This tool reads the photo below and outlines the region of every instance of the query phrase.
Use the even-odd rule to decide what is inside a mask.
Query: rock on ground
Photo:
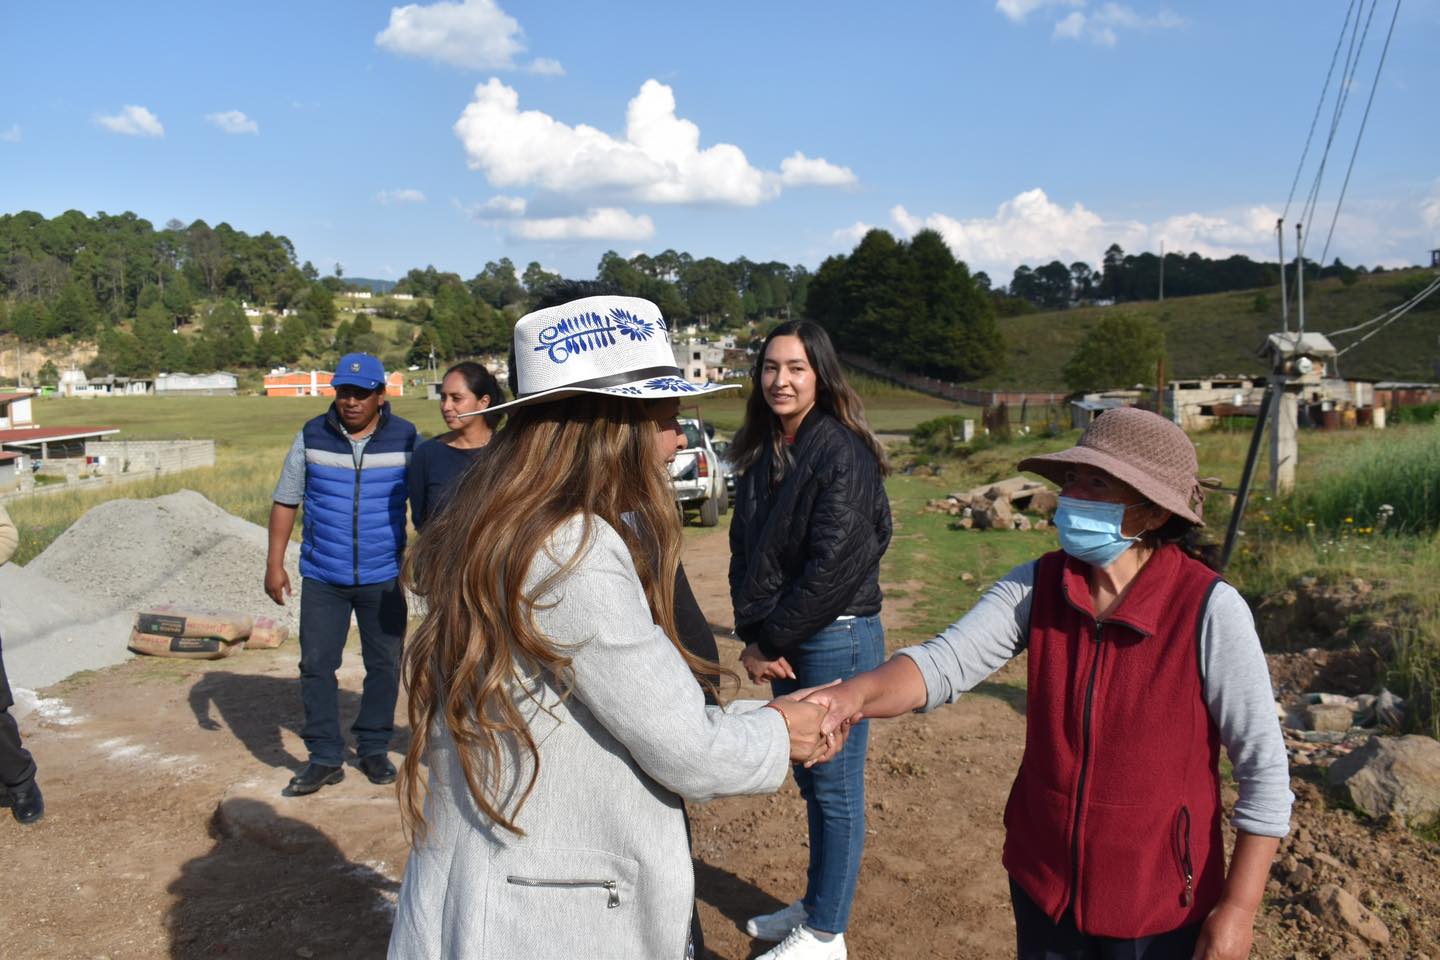
[[[1326,775],[1330,784],[1339,788],[1343,796],[1358,809],[1372,817],[1394,814],[1405,819],[1413,825],[1423,825],[1440,817],[1440,741],[1420,735],[1408,735],[1398,738],[1372,737],[1360,748],[1334,762]]]
[[[1317,889],[1311,901],[1311,907],[1316,916],[1333,926],[1353,932],[1373,944],[1384,946],[1390,943],[1390,935],[1387,927],[1354,896],[1335,884],[1325,884]]]

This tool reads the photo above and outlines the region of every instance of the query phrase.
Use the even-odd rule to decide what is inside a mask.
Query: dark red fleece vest
[[[1219,735],[1204,703],[1199,666],[1199,623],[1217,574],[1169,545],[1155,552],[1106,619],[1096,622],[1084,564],[1056,551],[1037,562],[1029,632],[1027,733],[1024,756],[1006,808],[1005,869],[1055,922],[1071,907],[1077,928],[1087,934],[1124,938],[1149,936],[1203,921],[1222,893],[1224,868],[1218,772]]]

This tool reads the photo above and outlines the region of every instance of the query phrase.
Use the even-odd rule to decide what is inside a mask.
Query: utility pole
[[[1296,226],[1297,240],[1297,297],[1298,331],[1303,335],[1305,328],[1304,297],[1305,273],[1305,260],[1303,252],[1302,231],[1302,224],[1297,222]]]
[[[1164,240],[1160,240],[1159,284],[1159,302],[1163,303],[1164,299],[1164,277],[1165,255]]]
[[[1286,278],[1286,265],[1283,247],[1283,218],[1279,218],[1276,225],[1277,239],[1279,250],[1280,283],[1282,295],[1282,332],[1288,333],[1288,292]]]

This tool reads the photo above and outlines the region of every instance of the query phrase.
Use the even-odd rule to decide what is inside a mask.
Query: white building
[[[222,372],[194,375],[182,372],[158,374],[155,381],[155,395],[160,396],[235,396],[238,388],[237,378],[233,374]]]
[[[683,371],[686,380],[693,383],[720,382],[736,374],[737,369],[733,362],[734,356],[728,352],[736,350],[734,335],[714,338],[689,338],[671,343],[677,366]]]

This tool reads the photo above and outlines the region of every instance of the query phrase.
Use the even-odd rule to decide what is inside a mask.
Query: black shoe
[[[23,788],[12,788],[8,805],[12,807],[12,814],[17,822],[23,824],[31,824],[41,819],[44,814],[44,800],[38,784],[32,780],[29,785]]]
[[[287,790],[290,795],[304,795],[316,792],[323,786],[340,782],[344,779],[344,771],[342,766],[332,766],[311,762],[288,783]]]
[[[358,759],[357,766],[373,784],[383,785],[393,783],[397,776],[397,770],[386,754],[375,754]]]

